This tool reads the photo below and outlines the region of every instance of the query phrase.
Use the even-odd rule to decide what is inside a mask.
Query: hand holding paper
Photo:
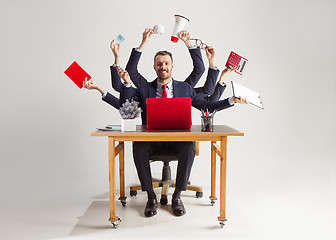
[[[260,94],[248,88],[236,83],[236,82],[231,81],[232,85],[233,93],[234,97],[239,98],[239,96],[243,96],[247,98],[249,102],[250,103],[262,109],[264,109]]]
[[[243,96],[239,96],[239,98],[235,97],[233,97],[235,103],[246,104],[248,104],[248,100],[247,99],[242,97]]]
[[[111,42],[110,47],[114,55],[115,59],[115,63],[117,66],[119,62],[120,52],[120,43],[115,43],[115,42],[114,38]]]

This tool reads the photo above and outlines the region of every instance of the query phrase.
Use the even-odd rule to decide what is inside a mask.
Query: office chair
[[[168,195],[168,191],[170,187],[175,187],[175,180],[171,180],[171,169],[168,163],[172,161],[177,161],[177,155],[175,152],[167,150],[161,150],[155,153],[150,157],[150,161],[153,162],[162,161],[163,163],[162,175],[161,179],[152,178],[153,184],[153,188],[163,187],[162,188],[160,203],[162,205],[167,205],[168,201],[167,199]],[[202,187],[192,185],[188,182],[187,190],[196,191],[196,197],[199,198],[203,197]],[[138,190],[141,190],[141,185],[134,186],[130,186],[130,196],[136,196]],[[195,141],[195,156],[199,156],[199,141]]]

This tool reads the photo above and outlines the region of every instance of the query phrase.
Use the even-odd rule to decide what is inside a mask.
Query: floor
[[[139,192],[135,198],[128,195],[126,207],[122,206],[118,200],[117,205],[117,213],[122,221],[117,229],[112,229],[111,224],[107,221],[109,216],[108,192],[91,197],[78,198],[74,196],[68,196],[57,200],[43,199],[24,205],[12,201],[8,208],[4,208],[0,217],[1,231],[1,239],[70,239],[203,239],[287,239],[336,239],[335,200],[328,192],[312,194],[307,191],[298,193],[292,192],[276,194],[272,192],[268,194],[263,194],[253,191],[236,192],[228,187],[227,217],[228,221],[222,229],[217,220],[219,212],[219,205],[217,201],[212,207],[208,198],[209,193],[205,188],[203,198],[196,198],[193,192],[185,192],[182,198],[187,211],[186,216],[176,217],[171,212],[170,202],[165,206],[159,206],[157,215],[150,218],[145,218],[143,212],[146,199],[146,194]],[[169,202],[171,198],[172,191],[170,189]],[[157,195],[161,194],[158,189]]]

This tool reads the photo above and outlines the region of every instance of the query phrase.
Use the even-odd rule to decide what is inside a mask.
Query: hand
[[[246,98],[242,98],[242,96],[238,97],[240,98],[234,97],[233,98],[235,103],[246,104],[248,104],[248,102]]]
[[[190,43],[191,35],[187,30],[183,30],[179,32],[178,35],[179,39],[181,39],[185,44],[188,48],[192,48],[193,46],[191,42]]]
[[[224,80],[228,74],[229,75],[232,71],[236,70],[234,69],[237,69],[231,66],[228,67],[230,68],[226,68],[222,71],[219,81],[220,83],[224,84]]]
[[[90,90],[94,89],[99,91],[103,96],[105,92],[105,91],[101,89],[98,85],[94,83],[92,79],[91,79],[88,81],[86,76],[84,83],[83,81],[83,87]]]
[[[214,47],[210,46],[207,46],[205,49],[206,55],[208,59],[209,63],[209,66],[214,67],[216,67],[215,60],[215,52]]]
[[[98,85],[96,85],[93,81],[93,79],[91,79],[88,81],[86,76],[84,83],[83,81],[83,87],[90,90],[94,89],[98,89]]]
[[[154,33],[154,32],[153,28],[146,28],[144,32],[143,31],[143,36],[142,41],[139,47],[137,48],[141,50],[144,46],[145,45],[147,44],[151,37]]]
[[[118,72],[119,76],[123,79],[125,84],[131,84],[131,80],[129,75],[127,71],[120,67],[117,67]]]
[[[120,52],[120,43],[114,43],[114,38],[111,42],[110,47],[114,55],[115,59],[115,63],[117,66],[119,62]]]

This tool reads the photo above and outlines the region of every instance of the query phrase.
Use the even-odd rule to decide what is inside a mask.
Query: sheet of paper
[[[262,109],[264,109],[263,104],[261,97],[259,93],[252,90],[239,84],[235,82],[231,81],[232,85],[233,95],[238,98],[241,96],[242,97],[247,99],[249,103],[250,103]]]

